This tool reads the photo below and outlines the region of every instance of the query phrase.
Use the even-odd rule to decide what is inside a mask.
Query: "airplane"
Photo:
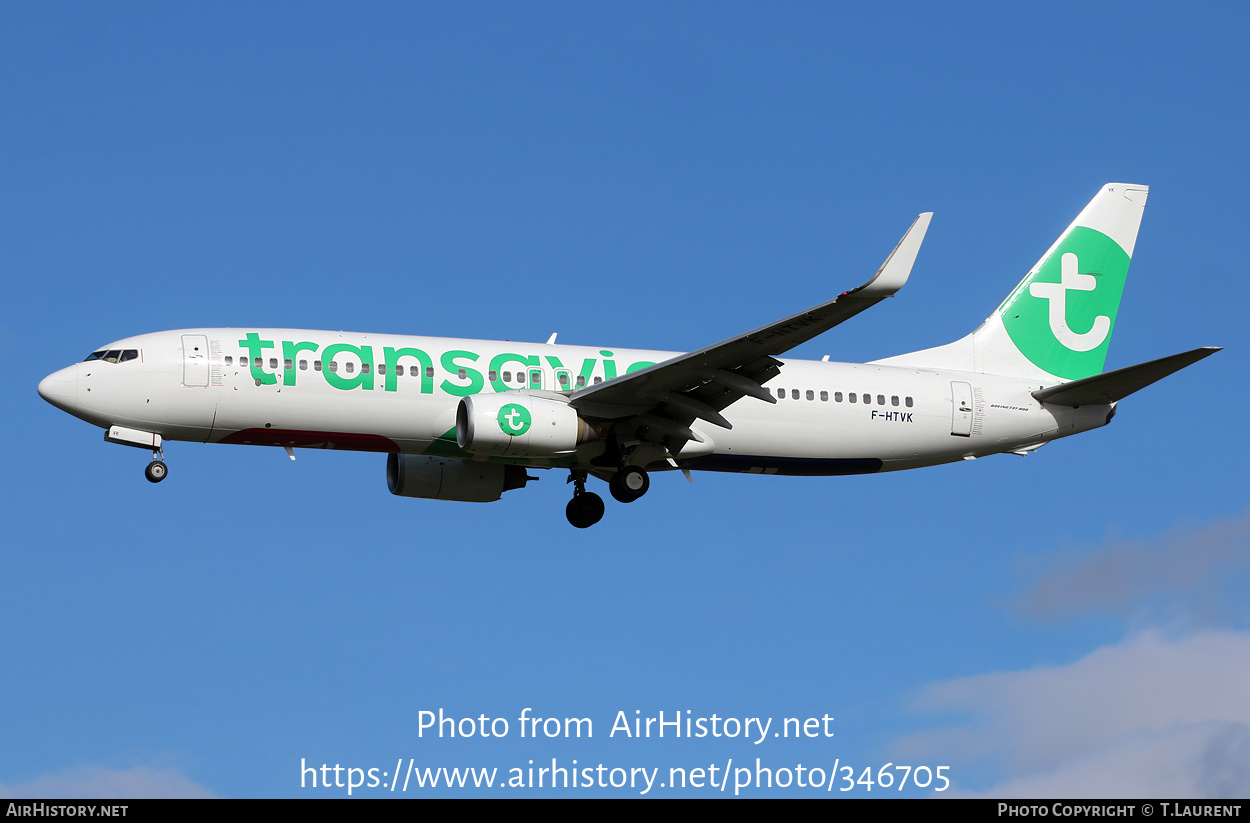
[[[105,441],[152,451],[145,477],[156,484],[168,475],[162,446],[169,440],[282,447],[293,460],[296,447],[387,452],[386,480],[391,494],[407,497],[487,503],[536,479],[528,469],[567,469],[574,490],[565,512],[571,526],[587,529],[604,517],[604,501],[585,487],[590,476],[607,482],[611,497],[626,504],[646,495],[654,471],[709,471],[820,476],[864,474],[924,467],[1003,453],[1026,455],[1053,440],[1107,425],[1121,399],[1220,350],[1210,346],[1107,372],[1102,371],[1147,196],[1146,185],[1106,184],[995,311],[973,333],[946,345],[861,364],[783,359],[779,356],[895,294],[907,281],[933,214],[920,214],[871,280],[813,308],[687,353],[560,345],[553,333],[545,344],[283,329],[188,329],[139,335],[111,343],[40,381],[38,393],[52,405],[105,430]]]

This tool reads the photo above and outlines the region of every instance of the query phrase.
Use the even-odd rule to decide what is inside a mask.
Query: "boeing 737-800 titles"
[[[530,468],[566,468],[575,491],[565,510],[570,524],[583,529],[602,519],[604,501],[585,487],[589,475],[605,480],[614,499],[630,503],[648,492],[650,471],[676,469],[800,475],[846,475],[915,468],[1008,452],[1023,455],[1054,439],[1105,426],[1122,398],[1219,350],[1202,348],[1106,373],[1103,367],[1148,191],[1141,185],[1106,184],[990,317],[972,334],[948,345],[862,364],[781,359],[783,354],[896,293],[908,279],[932,214],[921,213],[871,281],[807,311],[689,353],[557,345],[554,337],[542,344],[280,329],[192,329],[140,335],[110,343],[39,383],[42,398],[105,431],[105,441],[152,450],[147,479],[164,480],[163,443],[174,440],[283,447],[293,460],[295,447],[387,452],[386,483],[396,496],[488,502],[531,481]]]

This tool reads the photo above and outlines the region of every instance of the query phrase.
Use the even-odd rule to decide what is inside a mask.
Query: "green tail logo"
[[[1004,326],[1013,343],[1030,362],[1047,372],[1066,379],[1078,379],[1102,373],[1130,261],[1129,255],[1107,235],[1090,228],[1078,226],[1072,228],[1012,293],[999,309]]]

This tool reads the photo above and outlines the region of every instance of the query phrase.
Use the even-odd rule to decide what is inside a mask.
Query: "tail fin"
[[[971,335],[946,346],[877,361],[886,364],[956,369],[1050,380],[1074,380],[1101,374],[1148,193],[1147,186],[1114,183],[1105,185],[989,318]]]

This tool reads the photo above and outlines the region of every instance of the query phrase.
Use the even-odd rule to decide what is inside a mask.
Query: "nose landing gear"
[[[146,468],[145,473],[147,480],[153,483],[159,483],[167,477],[168,473],[168,469],[166,465],[163,461],[163,451],[157,450],[152,453],[153,458]]]

